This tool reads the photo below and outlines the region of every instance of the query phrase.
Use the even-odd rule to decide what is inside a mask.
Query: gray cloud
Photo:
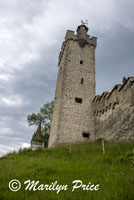
[[[96,63],[96,77],[98,85],[97,89],[98,93],[102,92],[104,90],[111,90],[114,85],[119,83],[120,84],[124,76],[128,77],[129,76],[134,76],[133,68],[134,62],[134,58],[133,54],[134,50],[134,30],[128,29],[120,24],[114,24],[114,26],[109,30],[104,33],[99,35],[100,41],[98,41],[98,46],[96,58],[97,58]]]
[[[1,57],[0,62],[0,156],[11,150],[20,148],[22,146],[27,146],[30,141],[35,128],[29,128],[25,117],[30,113],[39,111],[39,108],[45,103],[53,99],[56,85],[58,66],[58,55],[67,29],[76,30],[82,19],[87,19],[89,23],[89,35],[98,37],[98,45],[96,49],[96,85],[97,93],[101,94],[103,91],[108,90],[110,91],[115,84],[121,83],[123,76],[134,76],[133,68],[134,60],[133,56],[134,48],[134,25],[133,21],[134,17],[133,11],[134,3],[132,0],[127,1],[123,0],[116,1],[98,0],[90,1],[92,0],[70,0],[66,1],[62,0],[57,1],[53,0],[0,0],[0,53]]]

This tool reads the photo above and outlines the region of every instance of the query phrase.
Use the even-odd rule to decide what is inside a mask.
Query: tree
[[[44,104],[42,108],[40,108],[40,112],[36,113],[29,114],[27,117],[27,119],[29,126],[34,126],[32,125],[38,126],[41,121],[41,129],[44,140],[44,146],[47,147],[48,145],[49,133],[50,135],[51,121],[53,112],[53,108],[54,104],[52,100],[51,102],[49,102],[45,104]]]

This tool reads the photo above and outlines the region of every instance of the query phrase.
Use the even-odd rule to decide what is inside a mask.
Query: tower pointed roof
[[[32,141],[38,141],[43,142],[43,136],[41,130],[41,125],[42,121],[41,120],[38,126],[37,130],[34,134],[32,138]]]

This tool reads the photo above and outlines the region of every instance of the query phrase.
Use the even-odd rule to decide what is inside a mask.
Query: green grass
[[[8,154],[7,156],[0,158],[0,200],[91,200],[134,200],[134,157],[133,155],[134,143],[111,143],[105,142],[105,148],[106,152],[104,156],[102,153],[101,143],[97,142],[95,143],[90,143],[78,144],[72,145],[72,153],[69,152],[69,145],[67,145],[51,149],[45,150],[39,150],[35,151],[27,150],[20,151],[19,153]],[[33,180],[40,181],[40,184],[50,184],[57,180],[60,185],[68,185],[68,190],[64,191],[60,191],[58,195],[55,191],[26,191],[25,188],[24,181],[29,180]],[[81,180],[83,184],[87,184],[90,182],[93,184],[99,184],[101,188],[97,191],[84,191],[80,188],[72,192],[72,180]],[[9,181],[13,179],[17,179],[21,182],[22,188],[17,192],[13,192],[9,190],[8,185]]]

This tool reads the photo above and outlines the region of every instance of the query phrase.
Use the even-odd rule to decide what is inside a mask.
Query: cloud
[[[22,149],[27,148],[31,147],[30,146],[30,144],[28,143],[19,142],[16,146],[16,144],[13,144],[13,146],[5,146],[7,145],[0,144],[0,149],[1,149],[0,153],[0,157],[8,153],[11,153],[15,151],[15,152],[19,152],[17,151],[22,148]]]
[[[29,103],[28,101],[23,101],[20,95],[12,95],[8,97],[2,97],[0,104],[11,107],[18,107],[23,106]]]
[[[134,59],[133,55],[134,47],[134,30],[129,29],[120,24],[116,23],[113,26],[112,30],[112,34],[111,35],[111,30],[109,30],[102,34],[100,32],[98,42],[98,46],[96,50],[96,59],[97,57],[96,64],[96,71],[97,89],[97,93],[100,93],[99,94],[103,91],[110,91],[115,84],[119,84],[122,83],[122,79],[125,75],[126,77],[130,76],[134,76],[133,69]],[[103,51],[100,50],[103,49]]]
[[[6,74],[2,73],[4,74],[0,74],[0,79],[3,81],[7,81],[11,80],[12,76],[10,74]]]
[[[123,76],[134,76],[133,69],[134,60],[133,56],[134,48],[134,14],[133,10],[134,4],[132,0],[124,1],[126,0],[113,0],[109,1],[105,0],[84,0],[70,0],[66,1],[62,0],[57,1],[53,0],[11,0],[0,0],[0,56],[0,116],[0,136],[1,140],[0,152],[7,152],[11,149],[17,146],[17,148],[21,147],[22,143],[29,143],[33,133],[36,129],[36,127],[27,127],[27,115],[30,113],[39,111],[40,107],[45,103],[53,99],[55,90],[58,68],[58,57],[62,43],[64,39],[67,29],[76,30],[82,19],[88,19],[89,35],[98,37],[98,44],[96,50],[96,85],[97,93],[100,93],[106,90],[110,91],[115,84],[121,83]],[[7,140],[11,142],[8,143],[8,148],[6,148]]]
[[[29,148],[30,146],[30,144],[28,143],[23,143],[22,146],[22,148]]]
[[[12,132],[12,130],[10,128],[6,127],[1,127],[0,132],[1,130],[1,135],[6,134],[4,133],[8,134],[11,134]]]

